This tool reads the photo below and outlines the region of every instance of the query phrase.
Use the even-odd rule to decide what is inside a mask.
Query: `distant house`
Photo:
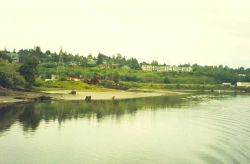
[[[147,71],[153,71],[153,66],[148,64],[142,64],[141,67],[142,70]]]
[[[117,68],[123,66],[120,64],[113,64],[105,62],[104,62],[98,66],[101,68],[113,68],[111,69]]]
[[[156,69],[155,67],[155,70],[161,72],[165,72],[166,70],[166,66],[162,65],[159,65],[159,67],[158,65]]]
[[[103,63],[98,66],[101,68],[111,68],[112,66],[112,64],[110,64],[105,61]]]
[[[238,74],[239,77],[246,77],[246,74]]]
[[[58,80],[59,78],[59,76],[57,75],[52,74],[51,77],[52,80]]]
[[[55,81],[59,79],[59,76],[57,75],[52,74],[50,79],[45,79],[45,81]]]
[[[231,87],[233,85],[230,83],[222,83],[222,86],[227,87]]]
[[[95,60],[92,58],[87,58],[87,64],[90,65],[95,65],[96,64],[96,60]]]
[[[70,61],[69,66],[74,67],[78,65],[80,65],[76,62],[71,62]]]
[[[173,66],[169,65],[156,65],[146,64],[142,64],[141,67],[142,70],[145,71],[151,71],[166,72],[192,72],[192,67],[190,66],[179,66],[171,65]]]
[[[6,54],[13,60],[11,61],[18,63],[19,61],[19,54],[10,52]]]
[[[188,66],[182,66],[178,67],[180,72],[192,72],[192,67]]]
[[[237,86],[240,87],[250,87],[250,82],[237,82]]]

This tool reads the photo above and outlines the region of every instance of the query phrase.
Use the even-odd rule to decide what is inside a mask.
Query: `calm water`
[[[17,104],[0,107],[0,164],[22,163],[27,164],[31,163],[42,164],[50,163],[54,164],[72,163],[105,163],[109,164],[116,163],[129,163],[133,164],[162,163],[210,163],[214,164],[219,163],[250,163],[250,96],[228,96],[200,95],[190,96],[164,97],[116,101],[102,101],[89,103],[81,102],[46,102]]]

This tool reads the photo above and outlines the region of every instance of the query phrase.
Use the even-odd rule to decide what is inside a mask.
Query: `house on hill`
[[[49,79],[45,79],[45,81],[55,81],[59,79],[59,75],[57,75],[51,74],[51,78]]]
[[[237,82],[237,86],[240,87],[248,87],[246,88],[250,87],[250,82]]]
[[[173,66],[169,65],[157,65],[145,64],[141,64],[141,69],[144,71],[150,71],[165,72],[192,72],[192,67],[190,66],[179,66],[171,65]]]
[[[224,82],[223,84],[222,82],[222,86],[226,87],[230,87],[234,86],[230,83],[228,83]]]
[[[19,61],[19,54],[18,53],[14,53],[11,52],[9,53],[6,54],[13,60],[11,61],[18,63]]]

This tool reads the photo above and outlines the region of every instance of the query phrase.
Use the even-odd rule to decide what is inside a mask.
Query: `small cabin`
[[[230,83],[222,83],[222,86],[227,87],[231,87],[233,85]]]
[[[55,81],[59,79],[59,76],[57,75],[52,74],[50,79],[45,79],[45,81]]]

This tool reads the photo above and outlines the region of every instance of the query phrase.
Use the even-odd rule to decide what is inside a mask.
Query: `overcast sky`
[[[148,61],[157,60],[161,63],[172,64],[196,63],[204,65],[217,65],[221,64],[233,67],[243,66],[250,67],[250,0],[0,0],[0,49],[8,48],[8,50],[26,48],[32,48],[37,44],[44,50],[48,49],[59,52],[60,45],[68,52],[84,55],[91,53],[95,56],[99,52],[109,55],[120,53],[128,58],[135,57],[140,61]]]

